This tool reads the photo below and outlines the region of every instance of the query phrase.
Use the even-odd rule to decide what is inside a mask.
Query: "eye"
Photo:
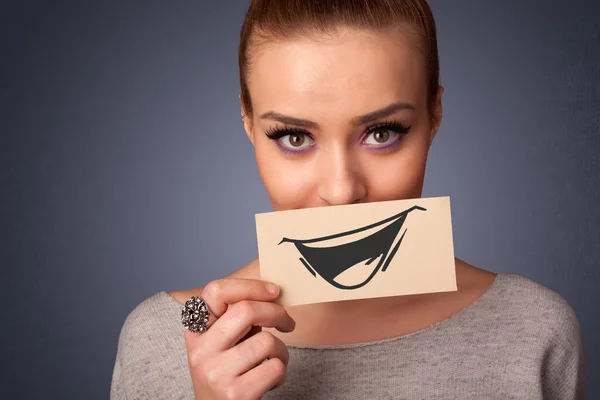
[[[392,121],[384,122],[368,128],[363,139],[363,143],[374,149],[388,149],[400,142],[403,137],[409,132],[411,126],[408,126],[401,122],[393,120]]]
[[[270,139],[276,142],[278,147],[283,151],[287,153],[301,153],[309,150],[310,147],[313,146],[314,142],[310,133],[301,129],[281,127],[273,127],[265,132],[265,135]]]
[[[283,136],[279,139],[281,144],[286,148],[296,150],[300,150],[308,147],[312,145],[313,141],[309,136],[303,133],[293,133]]]
[[[370,145],[383,145],[388,143],[394,140],[398,134],[398,133],[392,131],[388,128],[378,128],[373,131],[368,133],[364,139],[364,143]]]

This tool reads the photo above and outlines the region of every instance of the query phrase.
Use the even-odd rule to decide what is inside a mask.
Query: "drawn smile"
[[[328,236],[303,240],[284,237],[278,245],[288,242],[294,244],[301,255],[300,261],[315,278],[319,275],[330,284],[338,289],[351,290],[365,286],[376,275],[379,270],[385,271],[400,247],[406,231],[400,235],[400,231],[409,213],[414,210],[426,211],[424,207],[414,206],[405,211],[369,225],[352,230]],[[361,275],[363,279],[355,283],[340,282],[344,276],[348,276],[352,270],[367,272],[366,274],[350,274],[350,278]],[[377,260],[375,267],[371,265]]]

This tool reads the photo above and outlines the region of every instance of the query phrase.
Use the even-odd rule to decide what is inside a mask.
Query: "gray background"
[[[0,170],[0,280],[3,305],[0,317],[1,371],[0,398],[107,399],[119,331],[127,314],[144,299],[157,292],[199,286],[242,266],[257,255],[253,214],[271,210],[239,119],[237,53],[239,31],[248,1],[226,1],[209,4],[200,1],[152,2],[14,2],[2,6],[0,27],[2,44]],[[451,196],[456,255],[481,268],[525,275],[561,293],[577,311],[586,339],[589,399],[600,398],[600,349],[598,309],[600,302],[600,24],[600,3],[594,0],[563,1],[431,0],[438,24],[445,118],[430,154],[424,196]]]

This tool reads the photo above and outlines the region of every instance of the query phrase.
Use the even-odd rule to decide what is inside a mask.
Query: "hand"
[[[268,292],[269,283],[260,280],[227,278],[210,282],[204,287],[201,296],[211,311],[207,331],[199,334],[186,330],[185,339],[189,366],[196,399],[260,399],[266,392],[279,386],[284,383],[289,356],[287,348],[282,341],[269,332],[261,330],[261,327],[271,327],[283,332],[290,332],[295,328],[295,323],[282,306],[271,302],[278,297],[279,289],[275,286],[275,292]]]

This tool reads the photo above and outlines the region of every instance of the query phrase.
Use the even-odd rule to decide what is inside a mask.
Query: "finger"
[[[252,279],[227,278],[213,281],[203,287],[201,297],[207,305],[209,310],[209,319],[207,325],[210,328],[216,321],[219,317],[223,315],[231,304],[244,300],[269,301],[276,299],[279,294],[279,287],[272,283],[260,280]],[[197,347],[202,340],[199,335],[187,331],[184,336],[187,350],[189,353],[193,348]]]
[[[232,305],[228,311],[221,317],[203,334],[191,339],[190,345],[197,348],[195,350],[203,355],[221,352],[232,347],[242,339],[250,330],[254,326],[275,328],[282,332],[291,332],[295,326],[295,322],[281,305],[269,302],[243,300]]]
[[[277,285],[260,280],[252,279],[227,278],[209,282],[202,290],[202,297],[216,317],[222,316],[231,304],[244,300],[267,301],[273,301],[279,294],[279,289]]]
[[[268,302],[248,301],[244,300],[233,305],[230,310],[215,322],[213,333],[216,339],[210,343],[221,351],[232,347],[244,337],[250,330],[254,326],[274,328],[282,332],[291,332],[295,327],[295,322],[281,305]]]
[[[256,399],[260,398],[267,392],[282,385],[285,381],[287,368],[283,362],[277,358],[272,358],[245,373],[237,378],[234,384],[235,391],[244,394],[244,398],[249,398]]]
[[[282,340],[276,337],[272,333],[265,331],[261,331],[253,336],[230,349],[226,350],[219,358],[219,366],[223,369],[221,373],[230,376],[238,376],[257,366],[269,358],[278,358],[287,366],[289,359],[289,352],[286,346]]]
[[[248,339],[254,335],[262,331],[262,328],[259,326],[252,326],[250,330],[236,343],[236,345]]]

